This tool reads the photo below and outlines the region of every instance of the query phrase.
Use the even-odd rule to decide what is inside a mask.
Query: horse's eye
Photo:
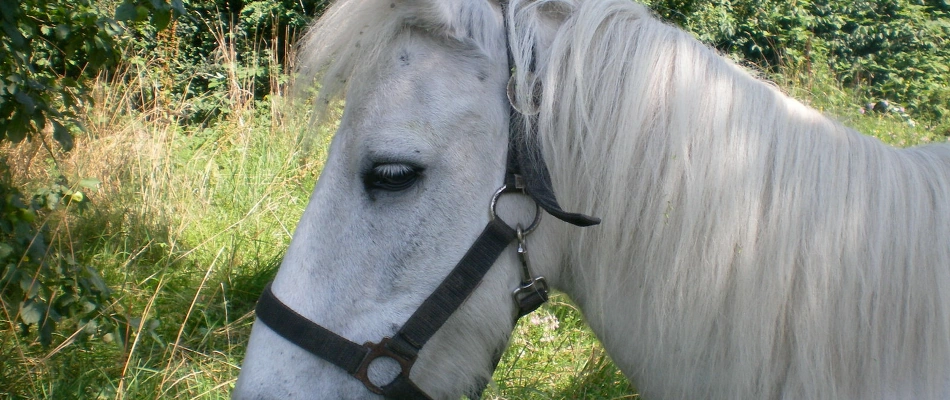
[[[367,189],[375,189],[395,192],[407,189],[413,185],[421,175],[422,169],[414,166],[397,163],[386,163],[374,165],[364,176],[364,183]]]

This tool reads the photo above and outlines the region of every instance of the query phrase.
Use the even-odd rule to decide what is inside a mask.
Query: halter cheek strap
[[[562,209],[554,194],[550,174],[540,150],[537,146],[528,146],[527,140],[523,137],[537,138],[538,120],[537,115],[527,116],[516,111],[513,105],[510,105],[510,132],[523,132],[525,128],[525,122],[528,121],[531,132],[530,136],[510,135],[509,142],[506,182],[507,187],[517,187],[514,177],[523,177],[523,191],[548,213],[561,220],[576,226],[585,227],[600,224],[600,219],[578,213],[568,212]]]
[[[565,222],[582,227],[592,226],[601,223],[599,218],[563,210],[559,204],[553,191],[553,186],[549,171],[538,146],[529,146],[529,140],[538,140],[539,105],[540,95],[542,91],[541,83],[535,82],[532,92],[533,98],[527,103],[517,100],[517,84],[512,73],[506,89],[509,102],[509,143],[505,181],[507,188],[517,187],[530,197],[542,208],[553,216]],[[510,70],[517,67],[509,38],[507,15],[507,2],[500,1],[506,37],[507,62]],[[527,75],[534,76],[535,63],[533,57]],[[515,181],[514,177],[523,177],[523,183]],[[526,135],[526,126],[530,130]]]

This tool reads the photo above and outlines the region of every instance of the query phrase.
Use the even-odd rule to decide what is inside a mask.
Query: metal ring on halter
[[[399,364],[401,371],[392,380],[389,384],[393,382],[401,375],[408,380],[410,372],[416,359],[416,356],[407,356],[393,350],[390,346],[393,338],[385,337],[378,343],[374,343],[370,341],[365,342],[363,347],[369,350],[363,359],[358,369],[352,375],[363,383],[365,387],[375,394],[386,394],[382,388],[388,384],[379,385],[375,383],[369,378],[368,371],[371,364],[376,360],[382,358],[388,358],[395,361]]]
[[[529,73],[527,78],[534,83],[534,87],[531,93],[531,98],[529,102],[524,102],[524,103],[517,101],[517,92],[516,94],[517,85],[516,80],[514,75],[511,76],[506,86],[506,91],[509,102],[515,110],[525,116],[532,116],[538,114],[540,111],[540,100],[541,89],[540,82],[535,77],[533,73]]]
[[[519,189],[509,189],[507,185],[502,185],[493,195],[490,205],[490,218],[493,220],[498,217],[496,210],[497,202],[501,195],[505,193],[516,192],[524,192]],[[539,225],[543,212],[540,206],[537,202],[534,202],[536,210],[533,222],[525,229],[520,233],[524,236],[526,236],[530,233]]]

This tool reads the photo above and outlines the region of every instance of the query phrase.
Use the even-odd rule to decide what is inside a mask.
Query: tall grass
[[[874,103],[878,100],[866,98],[862,88],[844,86],[837,80],[827,63],[806,59],[798,63],[787,62],[781,65],[780,72],[769,77],[777,86],[782,88],[791,96],[862,133],[879,138],[885,143],[897,147],[908,147],[947,140],[947,123],[943,121],[917,121],[915,116],[895,111],[900,106],[894,106],[890,111],[882,112],[867,109],[867,103]]]
[[[227,117],[208,126],[182,126],[177,118],[189,106],[185,102],[170,104],[156,89],[164,78],[160,58],[137,57],[118,74],[102,79],[96,87],[94,107],[90,107],[84,123],[88,132],[77,137],[74,151],[56,154],[56,163],[50,163],[43,145],[38,142],[6,149],[17,180],[28,187],[63,174],[70,182],[93,176],[102,182],[97,191],[90,194],[92,209],[83,214],[52,213],[46,223],[53,227],[55,245],[66,248],[78,262],[96,267],[115,292],[109,309],[127,317],[132,327],[126,338],[103,334],[89,342],[54,346],[65,341],[69,332],[57,332],[53,348],[43,348],[18,331],[13,323],[0,326],[0,398],[227,398],[236,377],[253,318],[252,309],[264,283],[272,277],[321,168],[332,126],[310,129],[307,114],[290,108],[276,88],[269,104],[256,104],[246,94],[254,92],[253,79],[230,79],[231,109]],[[237,62],[225,28],[220,28],[219,61],[233,67]],[[277,62],[263,57],[261,62]]]
[[[207,126],[181,124],[178,116],[188,111],[188,99],[173,102],[161,94],[162,81],[169,79],[160,56],[136,54],[120,73],[100,80],[95,93],[96,102],[84,118],[87,132],[79,136],[71,153],[58,153],[50,163],[48,148],[39,142],[3,149],[13,167],[16,179],[27,187],[62,174],[72,181],[94,176],[102,183],[92,195],[92,209],[84,214],[52,213],[47,222],[56,233],[53,241],[81,263],[96,267],[115,291],[110,309],[131,321],[127,335],[100,335],[87,342],[73,342],[73,332],[58,332],[51,347],[45,349],[6,320],[0,327],[0,398],[100,398],[105,399],[228,398],[240,368],[253,318],[253,306],[265,283],[272,278],[321,169],[333,129],[331,125],[312,127],[305,105],[292,106],[282,95],[288,74],[273,57],[274,48],[257,59],[272,71],[272,91],[268,102],[253,102],[253,81],[236,73],[239,65],[227,27],[209,25],[219,34],[217,60],[228,67],[229,114]],[[485,395],[488,399],[635,398],[635,392],[605,354],[573,305],[561,295],[520,323]],[[868,116],[858,112],[862,100],[821,73],[788,68],[789,73],[773,78],[795,96],[895,145],[908,145],[941,139],[926,128],[911,128],[905,120],[886,115]]]

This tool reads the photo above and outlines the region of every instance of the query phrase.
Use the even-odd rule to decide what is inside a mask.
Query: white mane
[[[539,133],[560,199],[570,208],[605,218],[598,229],[580,230],[569,253],[574,281],[567,289],[622,370],[633,379],[647,398],[864,398],[901,397],[936,398],[947,397],[950,357],[950,148],[945,145],[898,150],[844,127],[754,79],[683,32],[657,21],[646,8],[625,0],[511,2],[517,12],[514,43],[538,42],[545,33],[529,22],[544,18],[542,7],[567,11],[545,55],[539,61],[544,90]]]
[[[646,8],[627,0],[512,0],[508,6],[518,88],[532,89],[532,67],[543,88],[538,138],[549,165],[557,193],[564,208],[604,218],[600,228],[568,230],[573,248],[559,249],[569,261],[562,289],[573,297],[617,364],[648,398],[940,398],[948,395],[950,381],[950,146],[933,146],[898,151],[844,127],[750,76],[682,31],[659,22]],[[407,1],[415,7],[395,7],[405,14],[389,11],[392,1],[356,0],[338,2],[304,40],[303,74],[322,77],[318,108],[344,92],[350,79],[366,72],[395,31],[420,28],[486,48],[486,54],[498,54],[499,23],[488,1]]]

